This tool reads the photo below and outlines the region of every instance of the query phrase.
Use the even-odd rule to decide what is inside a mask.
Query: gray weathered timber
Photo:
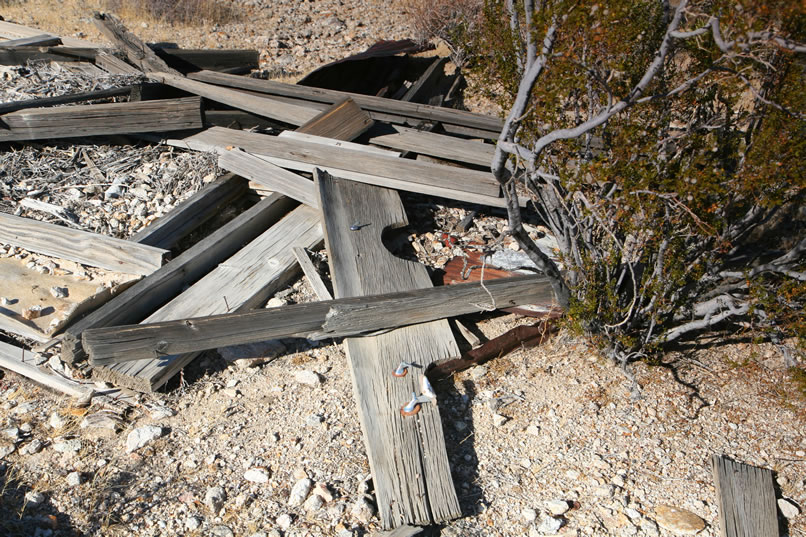
[[[338,140],[312,134],[289,130],[284,130],[277,135],[281,138],[286,138],[303,142],[315,143],[327,146],[368,153],[395,158],[399,158],[401,154],[400,152],[368,145],[346,141]]]
[[[396,133],[374,136],[370,137],[369,142],[376,145],[402,151],[407,151],[441,158],[454,161],[489,167],[492,161],[496,146],[478,141],[466,140],[440,134],[422,131],[405,127],[395,126]]]
[[[291,251],[294,246],[313,247],[322,241],[322,232],[317,211],[301,205],[184,292],[146,319],[147,323],[212,315],[246,310],[256,307],[297,275],[299,268]],[[184,354],[162,356],[158,359],[139,360],[93,369],[93,375],[139,391],[150,391],[159,387],[197,356],[198,351]]]
[[[201,108],[201,99],[197,97],[167,100],[83,105],[19,110],[0,116],[0,120],[7,126],[7,130],[0,129],[0,142],[5,141],[72,137],[171,131],[176,130],[197,129],[202,127]]]
[[[350,96],[364,111],[377,112],[408,117],[419,120],[434,121],[485,131],[491,137],[497,138],[503,126],[503,122],[500,118],[452,109],[346,92],[283,83],[275,81],[257,79],[208,71],[203,71],[188,75],[192,79],[225,86],[246,89],[272,95],[277,95],[318,102],[335,103]]]
[[[25,361],[27,352],[27,358],[32,358],[32,352],[10,344],[0,342],[0,367],[4,368],[38,383],[67,395],[75,397],[83,397],[92,392],[92,388],[84,386],[79,383],[45,371]]]
[[[330,292],[318,271],[314,265],[306,249],[294,246],[293,251],[294,255],[309,283],[320,301],[331,300],[333,298]]]
[[[430,191],[437,190],[446,194],[453,192],[474,194],[484,197],[497,197],[500,192],[500,186],[490,173],[436,164],[413,161],[364,152],[346,151],[341,148],[286,138],[213,127],[183,140],[185,145],[193,149],[218,151],[229,146],[239,147],[248,152],[271,158],[275,164],[311,173],[315,167],[330,170],[334,173],[350,173],[349,179],[359,176],[377,177],[376,183],[383,179],[383,186],[399,189],[401,184],[413,184],[403,190]]]
[[[93,328],[138,323],[179,294],[185,286],[193,284],[217,265],[257,237],[286,214],[295,205],[290,199],[278,194],[272,194],[239,215],[154,272],[65,330],[62,348],[62,359],[70,364],[83,359],[86,355],[81,345],[81,337],[84,331]]]
[[[50,337],[45,334],[32,322],[26,319],[14,311],[0,307],[0,330],[10,333],[16,334],[35,341],[42,343],[49,341]]]
[[[744,464],[716,455],[712,455],[713,472],[720,514],[720,528],[722,537],[778,537],[779,533],[776,502],[772,471]]]
[[[111,15],[96,12],[93,17],[93,21],[98,30],[118,48],[127,58],[133,64],[146,73],[156,71],[179,74],[168,66],[156,53],[135,35],[127,30],[118,19]]]
[[[295,132],[313,134],[319,136],[346,141],[353,140],[371,128],[375,121],[350,98],[346,98],[316,116],[306,123],[297,128]]]
[[[142,74],[142,71],[119,58],[113,54],[105,51],[99,51],[96,56],[94,61],[96,66],[111,74]]]
[[[346,339],[345,344],[349,361],[382,524],[386,529],[406,524],[425,525],[458,517],[461,512],[451,477],[438,408],[435,403],[422,403],[420,412],[410,417],[403,417],[398,410],[411,398],[411,392],[421,393],[420,374],[430,363],[460,355],[447,321],[442,320],[400,328],[378,336]],[[384,229],[406,225],[407,219],[398,194],[391,190],[331,177],[325,173],[316,173],[335,297],[342,298],[409,290],[431,286],[430,279],[424,266],[395,257],[382,245],[381,236]],[[412,362],[424,368],[401,378],[392,377],[392,373],[401,361]],[[354,232],[350,227],[357,221],[364,225]]]
[[[0,37],[11,39],[23,38],[28,37],[32,37],[46,33],[41,30],[5,21],[0,21]],[[104,48],[104,45],[99,44],[84,40],[68,37],[60,38],[65,46],[92,48]]]
[[[0,213],[0,241],[20,247],[34,252],[70,260],[88,265],[131,274],[147,275],[161,267],[164,259],[168,252],[163,249],[131,243],[127,241],[26,218]]]
[[[256,182],[270,190],[286,195],[304,204],[314,208],[318,208],[318,199],[313,182],[306,178],[284,169],[258,156],[247,153],[239,149],[221,152],[218,163],[220,168],[227,170],[252,181]]]
[[[34,108],[39,108],[72,103],[121,96],[131,94],[133,86],[125,86],[123,87],[70,94],[52,97],[38,98],[4,103],[0,104],[0,114],[5,114],[19,110]]]
[[[23,46],[43,46],[60,45],[62,42],[60,37],[49,34],[42,34],[34,36],[14,39],[11,40],[0,41],[0,48],[11,48]]]
[[[179,89],[198,95],[207,99],[265,117],[294,125],[302,125],[320,114],[318,110],[302,105],[296,105],[279,102],[267,96],[259,96],[190,79],[177,74],[161,72],[150,72],[149,77],[155,80]]]
[[[553,303],[553,295],[547,278],[537,276],[519,276],[488,281],[485,289],[479,282],[375,295],[323,300],[319,302],[297,304],[242,313],[228,314],[126,326],[114,326],[84,331],[83,341],[93,364],[98,365],[211,349],[232,345],[258,342],[276,338],[301,337],[315,340],[371,334],[378,331],[423,323],[496,308],[506,308],[529,303]],[[298,259],[308,254],[295,253]],[[322,294],[330,295],[323,287]]]
[[[149,226],[129,238],[130,241],[166,249],[171,249],[182,239],[205,222],[218,214],[222,207],[229,204],[247,192],[249,183],[243,179],[232,174],[226,174],[205,186],[167,214],[157,220]]]

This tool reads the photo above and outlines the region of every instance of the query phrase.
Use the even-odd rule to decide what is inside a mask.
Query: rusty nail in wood
[[[412,399],[405,406],[401,407],[400,411],[401,415],[406,416],[410,416],[414,415],[420,411],[421,406],[418,401],[418,399],[415,393],[416,392],[412,392]]]
[[[401,362],[395,371],[393,372],[393,376],[398,377],[403,377],[407,375],[409,367],[413,365],[406,362]]]

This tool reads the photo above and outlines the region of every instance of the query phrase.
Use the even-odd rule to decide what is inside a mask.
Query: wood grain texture
[[[134,34],[126,29],[124,25],[115,17],[109,14],[95,12],[93,16],[93,22],[100,32],[108,39],[126,56],[130,63],[136,66],[145,73],[156,71],[179,74],[172,69],[149,47]]]
[[[238,149],[221,152],[218,163],[219,167],[255,182],[272,191],[278,192],[311,207],[318,208],[318,199],[313,182],[306,178],[284,169],[256,155],[251,154]]]
[[[129,238],[130,241],[165,249],[171,249],[183,238],[220,212],[221,208],[229,204],[247,192],[248,186],[247,181],[232,174],[226,174],[208,184],[163,216],[144,229]]]
[[[124,61],[113,54],[103,51],[99,51],[95,58],[95,65],[107,72],[113,74],[129,74],[133,75],[142,74],[140,70]]]
[[[396,133],[379,135],[370,137],[369,142],[376,145],[389,148],[437,157],[453,161],[489,167],[494,156],[495,146],[478,141],[466,140],[450,136],[413,129],[405,127],[395,126]]]
[[[500,186],[490,173],[395,158],[363,152],[345,151],[341,148],[266,135],[213,127],[183,140],[187,147],[202,150],[218,150],[223,147],[236,146],[248,152],[271,158],[275,164],[311,173],[315,167],[330,170],[335,174],[346,172],[351,174],[348,178],[353,179],[356,175],[377,178],[374,182],[384,182],[383,186],[398,188],[400,184],[413,184],[404,190],[434,190],[455,195],[459,193],[473,194],[485,197],[498,197]]]
[[[333,139],[347,141],[353,140],[371,128],[375,121],[349,97],[336,103],[331,107],[320,113],[309,121],[299,127],[295,132],[312,134]]]
[[[163,249],[133,243],[123,240],[34,220],[0,213],[0,242],[15,245],[34,252],[70,260],[88,265],[131,274],[146,275],[160,268],[168,252]]]
[[[315,143],[332,147],[374,154],[388,157],[397,158],[401,156],[400,152],[394,151],[387,149],[347,141],[343,141],[307,133],[302,133],[297,130],[284,130],[278,134],[278,137],[304,142]]]
[[[419,120],[437,121],[487,131],[496,136],[503,127],[503,121],[499,118],[452,109],[432,106],[346,92],[288,84],[275,81],[257,79],[208,71],[188,75],[194,79],[224,86],[241,88],[272,95],[279,95],[318,102],[335,103],[347,97],[352,98],[358,106],[370,113],[374,111],[408,117]]]
[[[318,211],[301,205],[192,286],[146,319],[146,323],[212,315],[247,310],[259,305],[298,274],[299,268],[291,250],[293,246],[312,247],[322,241],[322,231]],[[197,356],[197,351],[193,353],[162,356],[158,359],[137,360],[115,365],[108,368],[94,368],[93,375],[139,391],[150,391],[159,387]]]
[[[714,478],[720,514],[720,529],[722,537],[779,537],[779,532],[776,502],[772,471],[739,463],[725,457],[713,455],[712,460]]]
[[[426,103],[432,95],[434,88],[445,75],[444,70],[445,65],[448,63],[449,59],[445,57],[434,59],[427,69],[423,73],[406,92],[401,99],[402,101],[413,102]]]
[[[242,247],[256,238],[293,208],[294,204],[290,199],[278,194],[271,194],[167,263],[163,267],[136,283],[131,287],[65,330],[62,348],[62,359],[70,364],[86,357],[81,342],[83,332],[91,328],[138,323],[179,294],[185,286],[193,284],[227,258],[233,255]]]
[[[296,105],[279,102],[269,97],[253,95],[228,88],[221,87],[190,79],[177,74],[162,72],[150,72],[149,75],[152,79],[210,100],[262,116],[284,122],[295,126],[304,124],[319,114],[318,110],[302,105]]]
[[[420,379],[416,373],[398,379],[391,374],[402,360],[426,367],[432,362],[460,355],[447,321],[442,320],[398,329],[376,337],[350,338],[345,340],[362,427],[371,467],[382,525],[387,529],[406,524],[425,525],[458,517],[461,513],[450,473],[438,407],[432,403],[424,403],[419,414],[404,418],[398,410],[411,398],[411,392],[421,393]],[[407,219],[398,194],[391,190],[331,177],[325,173],[317,173],[317,180],[335,296],[341,298],[408,290],[430,286],[430,279],[424,266],[394,257],[382,246],[381,235],[384,229],[406,225]],[[350,226],[357,221],[362,224],[361,230],[351,231]]]
[[[0,141],[24,140],[154,132],[160,132],[176,130],[197,129],[202,127],[201,108],[201,99],[197,97],[166,100],[100,104],[28,109],[20,110],[3,115],[0,119],[10,130],[0,130]]]
[[[252,343],[276,338],[301,337],[316,340],[368,334],[387,329],[428,322],[454,316],[485,311],[495,302],[495,307],[505,308],[531,301],[552,301],[553,295],[546,277],[521,276],[487,282],[486,289],[477,283],[425,288],[393,293],[324,300],[247,312],[125,326],[113,326],[84,331],[83,340],[94,365],[157,357],[164,355],[206,350],[230,345]],[[308,255],[300,252],[298,258]]]

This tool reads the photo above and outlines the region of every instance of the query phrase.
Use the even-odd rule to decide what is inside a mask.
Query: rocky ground
[[[437,530],[446,536],[719,535],[718,514],[709,457],[716,453],[775,471],[783,526],[790,535],[806,535],[806,402],[787,372],[784,361],[773,346],[753,343],[751,334],[731,334],[728,340],[704,338],[667,356],[658,364],[634,364],[640,396],[623,374],[581,342],[562,331],[542,347],[520,350],[436,385],[454,481],[465,515]],[[7,373],[0,380],[0,535],[241,536],[357,536],[372,534],[379,527],[349,373],[341,345],[285,340],[251,348],[228,349],[202,356],[160,393],[125,404],[94,403],[86,408]],[[215,161],[204,155],[148,145],[110,146],[62,144],[0,152],[0,210],[48,220],[63,218],[92,231],[126,238],[216,176]],[[184,46],[259,47],[268,74],[293,77],[323,63],[364,49],[376,40],[408,37],[407,18],[392,1],[320,0],[237,3],[249,22],[170,29],[151,22],[129,25],[148,41],[169,40]],[[436,206],[424,197],[405,195],[413,223],[401,236],[400,251],[438,269],[454,254],[439,238],[467,214],[464,206]],[[33,66],[26,71],[6,69],[0,82],[0,101],[97,84],[54,71],[51,66]],[[1,11],[5,18],[60,33],[101,40],[67,1],[58,28],[50,16],[38,24],[34,0],[26,10]],[[501,234],[505,221],[497,214],[479,214],[462,242],[513,247]],[[462,320],[481,337],[492,338],[527,320],[514,315],[477,315]],[[269,305],[312,300],[313,293],[304,278],[276,295]],[[59,217],[19,206],[28,197],[68,209]],[[0,255],[30,262],[25,252],[3,248]],[[255,355],[267,357],[263,364],[225,360]],[[59,366],[58,347],[41,356]],[[33,256],[38,266],[58,266],[58,261]]]

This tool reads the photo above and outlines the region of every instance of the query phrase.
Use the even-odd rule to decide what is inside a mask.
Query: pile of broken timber
[[[445,521],[461,515],[448,463],[437,402],[424,400],[411,417],[400,413],[413,392],[422,393],[422,374],[429,366],[460,356],[447,317],[526,304],[551,304],[554,298],[545,279],[535,275],[434,288],[425,266],[393,256],[381,241],[383,231],[409,223],[398,190],[495,207],[506,206],[499,186],[488,170],[494,146],[482,140],[496,140],[503,123],[497,118],[430,105],[443,60],[438,60],[409,86],[395,92],[402,100],[254,79],[231,73],[252,67],[250,58],[236,66],[198,65],[212,56],[182,55],[184,70],[174,63],[181,52],[151,49],[110,16],[96,14],[95,23],[116,46],[116,50],[75,43],[56,44],[52,36],[18,35],[19,39],[38,38],[37,52],[56,62],[66,55],[98,68],[141,73],[151,81],[130,88],[48,99],[43,108],[27,102],[0,104],[0,142],[92,135],[155,136],[177,147],[218,153],[220,166],[231,173],[209,184],[150,227],[123,242],[12,217],[0,229],[0,241],[51,255],[70,255],[45,239],[55,233],[73,233],[62,242],[81,245],[78,262],[139,274],[144,277],[68,327],[62,335],[62,359],[70,364],[89,358],[94,377],[142,391],[158,389],[204,350],[277,338],[344,338],[382,522],[385,528]],[[249,192],[252,185],[262,194],[261,200],[172,259],[169,255],[183,237]],[[322,301],[265,310],[260,308],[274,293],[295,279],[302,268]],[[332,277],[332,292],[315,271],[306,252],[325,244]],[[51,108],[55,104],[129,95],[127,102]],[[30,40],[0,48],[28,59]],[[415,371],[402,377],[392,375],[402,361],[415,364]],[[275,136],[240,130],[257,126],[282,131]],[[8,27],[0,25],[0,36],[10,37]]]

